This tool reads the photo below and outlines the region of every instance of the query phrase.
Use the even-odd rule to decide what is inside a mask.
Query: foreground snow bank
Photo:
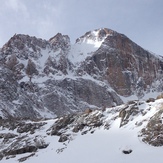
[[[28,163],[37,163],[35,162],[43,163],[47,162],[66,163],[64,162],[73,163],[100,163],[98,162],[107,163],[109,162],[114,163],[135,163],[139,162],[148,163],[154,163],[152,162],[162,163],[163,160],[162,155],[163,146],[155,147],[148,144],[149,142],[144,143],[143,140],[144,136],[141,130],[147,130],[151,120],[156,117],[159,118],[158,113],[160,113],[163,108],[163,98],[150,103],[133,101],[127,104],[112,108],[109,108],[105,110],[88,111],[84,113],[79,113],[75,115],[71,115],[54,120],[49,120],[42,122],[25,122],[28,123],[42,123],[38,129],[35,129],[33,133],[27,132],[19,133],[18,138],[22,136],[27,137],[31,140],[39,136],[43,139],[47,147],[42,149],[37,149],[37,152],[27,153],[5,157],[0,161],[3,163],[11,163],[24,161]],[[5,144],[7,148],[11,148],[11,144],[14,142],[16,138],[12,138],[12,142],[11,143],[11,138],[9,144],[7,144],[9,141],[4,142],[5,138],[4,139],[0,139],[1,143],[1,150]],[[7,127],[3,127],[0,132],[0,133],[4,133],[10,132],[16,134],[18,134],[17,128],[11,131]],[[64,137],[66,139],[60,139]],[[27,139],[23,139],[24,142]],[[162,117],[162,114],[159,115]]]

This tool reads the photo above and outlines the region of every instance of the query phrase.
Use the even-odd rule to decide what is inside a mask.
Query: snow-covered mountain
[[[89,109],[82,113],[82,112],[61,117],[60,118],[42,121],[22,121],[13,119],[7,120],[0,120],[1,125],[0,132],[0,157],[2,163],[13,163],[18,162],[33,163],[37,162],[42,163],[48,162],[65,163],[65,162],[72,163],[100,163],[98,162],[106,163],[110,162],[121,163],[135,163],[139,162],[148,163],[154,163],[152,162],[162,163],[163,159],[162,157],[163,141],[163,127],[162,123],[163,113],[163,95],[156,100],[154,99],[150,99],[146,101],[130,101],[126,104],[102,110],[95,110],[93,111]]]
[[[73,46],[70,42],[70,38],[66,35],[58,34],[48,40],[44,40],[31,36],[19,34],[15,34],[0,50],[0,114],[2,118],[7,118],[11,117],[32,119],[49,118],[86,110],[88,108],[97,109],[120,105],[129,98],[134,97],[135,99],[144,97],[148,94],[157,94],[162,91],[163,87],[162,77],[163,65],[162,59],[158,56],[154,55],[137,45],[124,35],[109,29],[104,28],[88,32],[76,40],[76,42]]]

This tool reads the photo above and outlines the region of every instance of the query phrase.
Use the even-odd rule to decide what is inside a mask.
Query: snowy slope
[[[84,163],[82,162],[91,163],[100,163],[98,162],[106,163],[110,162],[121,163],[135,163],[139,162],[148,163],[154,163],[152,162],[162,163],[163,160],[162,155],[163,145],[161,142],[159,147],[155,147],[143,142],[144,135],[142,135],[142,129],[147,127],[151,118],[163,109],[163,98],[154,102],[145,103],[147,102],[142,101],[138,103],[133,101],[127,104],[112,108],[109,108],[104,111],[98,110],[91,112],[84,113],[70,116],[69,119],[60,118],[60,119],[44,121],[45,123],[40,129],[36,130],[34,134],[27,133],[23,133],[19,134],[19,138],[22,135],[26,135],[26,137],[35,138],[39,135],[48,146],[43,149],[38,149],[36,152],[21,154],[13,156],[7,156],[9,159],[5,157],[0,161],[3,163],[12,163],[17,162],[23,158],[31,156],[24,161],[27,163],[33,163],[37,162],[41,163],[50,162],[63,163],[67,162],[76,163]],[[17,134],[16,129],[10,132],[7,128],[0,131],[0,133],[4,133],[11,132]],[[67,135],[68,139],[61,142],[57,142],[63,135]],[[126,113],[131,113],[125,117],[120,114],[126,109]],[[85,126],[78,131],[73,129],[77,126],[80,127],[84,124]],[[1,143],[1,151],[4,147],[3,145],[4,140],[0,139]],[[124,154],[123,151],[129,151],[133,151],[129,154]],[[55,136],[56,131],[61,133],[60,136]],[[61,126],[56,130],[56,125]],[[132,111],[136,108],[136,112]],[[9,144],[8,148],[12,147]]]

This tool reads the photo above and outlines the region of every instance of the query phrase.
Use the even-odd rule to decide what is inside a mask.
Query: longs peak
[[[124,35],[110,29],[104,28],[87,32],[77,40],[74,45],[71,44],[69,36],[59,33],[48,40],[44,40],[39,38],[18,34],[13,36],[3,47],[0,51],[1,69],[0,73],[1,81],[1,87],[4,91],[1,92],[2,101],[0,103],[2,117],[6,117],[10,116],[17,117],[35,118],[46,117],[52,117],[92,108],[92,109],[109,107],[121,104],[132,97],[135,99],[139,98],[143,98],[148,94],[161,92],[163,88],[162,74],[163,68],[163,64],[162,60],[137,45]],[[15,95],[13,97],[13,91]]]

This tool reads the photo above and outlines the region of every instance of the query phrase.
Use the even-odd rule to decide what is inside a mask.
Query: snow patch
[[[87,57],[92,56],[93,52],[94,52],[99,49],[99,48],[107,36],[105,37],[101,40],[99,40],[98,35],[99,31],[93,31],[91,34],[93,35],[93,39],[91,38],[84,37],[84,38],[79,40],[76,44],[72,45],[70,51],[68,55],[68,59],[74,64],[77,64],[84,61]]]

